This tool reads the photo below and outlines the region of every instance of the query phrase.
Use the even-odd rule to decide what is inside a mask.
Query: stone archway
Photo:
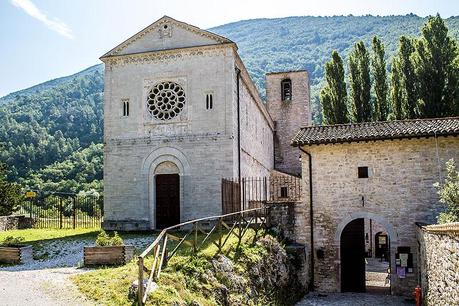
[[[337,257],[339,266],[337,270],[338,272],[337,278],[338,280],[338,288],[342,288],[341,283],[342,279],[341,252],[341,239],[344,229],[355,220],[360,219],[370,219],[378,223],[385,228],[390,241],[390,246],[389,250],[390,258],[389,263],[391,267],[395,267],[395,255],[398,242],[398,235],[391,223],[390,223],[383,217],[379,215],[367,212],[360,211],[362,212],[356,212],[350,213],[343,218],[339,223],[336,230],[335,235],[335,244],[337,248]],[[395,284],[396,285],[397,280],[395,271],[391,270],[390,280],[391,290]]]
[[[179,206],[180,222],[183,222],[184,197],[184,191],[185,177],[189,175],[190,171],[190,165],[185,155],[182,150],[176,147],[161,147],[154,150],[143,160],[142,167],[143,189],[145,192],[143,193],[142,202],[145,206],[149,208],[150,213],[149,217],[150,221],[150,229],[156,229],[156,175],[160,175],[175,174],[179,176],[179,197],[180,201]]]

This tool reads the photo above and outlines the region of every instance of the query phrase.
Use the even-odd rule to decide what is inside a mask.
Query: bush
[[[24,240],[25,240],[24,237],[18,237],[8,236],[6,237],[5,237],[3,241],[2,241],[0,245],[9,247],[10,246],[16,246],[21,245]]]
[[[438,182],[433,185],[438,189],[438,194],[440,198],[440,202],[446,205],[446,211],[441,213],[437,218],[437,223],[442,223],[459,222],[459,172],[456,168],[456,165],[454,159],[450,159],[446,164],[447,175],[443,184],[438,183]]]
[[[115,231],[113,236],[111,237],[103,230],[102,230],[96,239],[96,245],[99,246],[120,246],[124,245],[123,239],[119,236],[119,234]]]

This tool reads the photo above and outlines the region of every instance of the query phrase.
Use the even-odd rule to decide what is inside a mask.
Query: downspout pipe
[[[310,217],[310,232],[311,258],[310,272],[311,274],[309,288],[310,291],[314,291],[314,261],[315,257],[314,252],[314,237],[313,216],[314,216],[313,209],[313,195],[312,190],[313,192],[312,170],[312,155],[308,152],[304,150],[299,145],[299,150],[304,153],[308,156],[309,168],[309,189]]]
[[[237,110],[237,134],[238,160],[238,181],[240,187],[241,185],[241,137],[240,116],[240,75],[241,71],[240,69],[236,67],[235,69],[236,73],[236,88]],[[241,197],[241,193],[239,191],[239,197]],[[239,202],[241,202],[241,199],[239,199]],[[245,207],[242,207],[244,211]],[[244,203],[242,203],[243,205],[244,206]]]

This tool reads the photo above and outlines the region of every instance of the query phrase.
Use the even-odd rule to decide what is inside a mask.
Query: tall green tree
[[[370,61],[369,54],[362,40],[354,44],[354,47],[349,57],[349,69],[350,103],[352,116],[352,120],[356,122],[367,122],[372,120],[371,94],[370,92],[371,88],[370,73]]]
[[[7,172],[7,168],[5,164],[0,163],[0,216],[9,215],[15,211],[19,204],[22,196],[21,194],[21,190],[20,186],[14,183],[7,182],[6,176]]]
[[[386,72],[386,68],[385,53],[384,46],[379,38],[375,36],[372,41],[372,51],[373,51],[371,64],[374,81],[373,85],[375,96],[373,115],[375,121],[386,121],[389,111],[388,98],[387,100],[388,90],[387,77]]]
[[[332,59],[325,64],[325,77],[326,83],[321,91],[320,96],[323,112],[323,119],[325,124],[331,124],[348,123],[349,119],[347,107],[347,94],[344,71],[343,61],[337,51],[332,51]]]
[[[415,40],[411,38],[405,36],[401,36],[399,43],[399,48],[397,56],[400,70],[401,74],[401,81],[403,96],[402,108],[405,117],[410,119],[418,117],[417,100],[417,95],[416,86],[417,82],[416,77],[412,56],[414,52],[414,48]]]
[[[459,54],[457,42],[452,37],[448,35],[448,29],[445,24],[443,19],[438,15],[434,17],[430,17],[426,23],[422,28],[422,34],[416,45],[416,50],[413,57],[419,84],[420,114],[423,117],[436,117],[455,116],[459,115]]]
[[[391,68],[391,87],[390,91],[392,110],[392,115],[393,119],[400,120],[405,118],[403,111],[403,93],[402,82],[401,78],[400,65],[397,58],[393,58]]]

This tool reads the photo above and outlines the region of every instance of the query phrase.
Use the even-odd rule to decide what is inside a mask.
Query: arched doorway
[[[368,292],[382,294],[391,294],[391,284],[390,253],[391,247],[388,232],[394,232],[392,227],[386,222],[378,217],[378,221],[362,216],[359,218],[345,221],[344,225],[338,226],[342,228],[340,237],[341,289],[342,292]],[[378,232],[371,239],[375,238],[375,253],[379,255],[381,251],[383,255],[373,257],[372,252],[368,250],[368,241],[367,237],[371,237],[371,232]]]
[[[175,225],[180,223],[180,179],[178,167],[173,162],[166,161],[159,164],[155,170],[155,189],[156,197],[155,201],[156,205],[156,228],[160,229]]]
[[[340,243],[341,267],[341,292],[365,292],[365,246],[364,223],[364,218],[358,218],[348,223],[344,228],[341,234]]]

